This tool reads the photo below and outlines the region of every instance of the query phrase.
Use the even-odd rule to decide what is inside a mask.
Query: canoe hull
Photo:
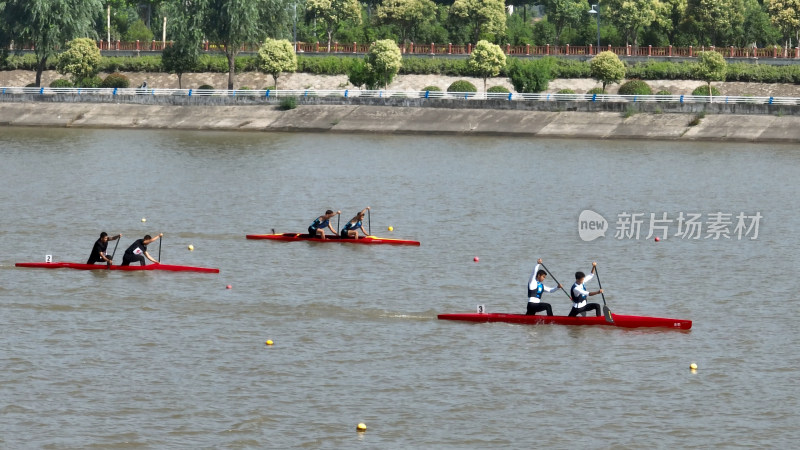
[[[399,245],[420,246],[420,241],[386,238],[374,236],[361,237],[358,239],[348,239],[337,236],[329,236],[325,239],[311,237],[307,234],[293,233],[278,233],[276,234],[254,234],[246,235],[246,239],[252,239],[256,240],[260,239],[282,241],[290,242],[297,241],[305,241],[329,243],[344,243],[370,245],[382,244],[385,245]]]
[[[500,322],[531,325],[540,324],[583,325],[596,325],[613,326],[625,328],[665,328],[685,330],[692,329],[692,320],[612,314],[613,324],[606,321],[604,317],[575,317],[495,313],[461,313],[459,314],[439,314],[437,319],[476,322],[482,323],[491,322]]]
[[[219,273],[219,269],[178,265],[158,264],[151,264],[143,266],[136,265],[126,266],[114,265],[108,266],[105,264],[87,264],[67,262],[55,262],[47,263],[31,262],[29,263],[16,263],[15,267],[56,269],[61,268],[65,268],[81,270],[109,270],[132,271],[152,271],[156,270],[182,272]]]

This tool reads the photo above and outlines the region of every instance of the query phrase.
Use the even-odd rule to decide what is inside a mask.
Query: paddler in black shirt
[[[145,257],[155,264],[159,264],[159,261],[151,257],[147,251],[147,245],[157,240],[164,235],[161,233],[154,238],[149,235],[145,235],[143,239],[136,240],[125,252],[123,257],[122,266],[127,266],[134,262],[139,262],[143,267],[145,264]]]
[[[106,232],[101,232],[99,239],[95,242],[90,256],[86,264],[94,264],[98,262],[104,262],[110,265],[112,261],[112,257],[107,255],[106,253],[108,241],[118,239],[123,235],[119,234],[110,238]]]

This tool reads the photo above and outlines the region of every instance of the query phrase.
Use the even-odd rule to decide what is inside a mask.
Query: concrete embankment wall
[[[297,109],[280,111],[278,99],[258,97],[185,96],[31,95],[2,95],[0,99],[0,125],[60,127],[275,131],[462,134],[531,137],[561,137],[603,139],[619,138],[685,140],[717,140],[800,143],[800,105],[734,104],[561,102],[534,102],[491,100],[383,98],[299,97]]]

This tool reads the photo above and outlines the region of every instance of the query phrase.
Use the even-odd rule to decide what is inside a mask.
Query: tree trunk
[[[332,34],[333,29],[328,29],[327,34],[328,36],[327,51],[329,54],[331,50]]]
[[[276,91],[278,89],[277,82],[277,81],[279,74],[272,73],[274,74],[272,74],[274,82],[274,87]]]
[[[43,56],[42,58],[37,61],[36,74],[35,84],[37,87],[41,87],[41,79],[43,71],[46,65],[47,56]]]
[[[235,66],[235,60],[236,52],[232,49],[226,45],[226,53],[228,61],[229,66],[228,81],[228,90],[234,90]]]
[[[179,89],[182,89],[182,73],[177,73],[178,81],[179,85]]]

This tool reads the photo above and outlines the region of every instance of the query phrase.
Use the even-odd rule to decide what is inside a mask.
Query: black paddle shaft
[[[601,291],[601,296],[604,304],[603,311],[606,321],[613,324],[614,322],[610,310],[607,305],[604,295],[602,291],[602,285],[600,281],[598,269],[594,265],[594,270],[597,277],[599,287]]]
[[[159,250],[158,261],[160,264],[161,256],[161,241],[162,243],[163,236],[160,236],[159,239]]]
[[[117,241],[115,245],[114,250],[112,253],[111,258],[108,258],[112,260],[116,252],[117,246],[118,248],[119,240],[122,238],[118,236],[116,240]]]
[[[372,235],[371,230],[371,214],[369,209],[367,209],[368,221],[368,226],[369,234]]]
[[[546,272],[548,272],[555,282],[559,285],[561,284],[547,268],[542,262],[542,267],[544,268]],[[562,285],[561,289],[570,300],[572,300],[572,297],[566,291]]]

